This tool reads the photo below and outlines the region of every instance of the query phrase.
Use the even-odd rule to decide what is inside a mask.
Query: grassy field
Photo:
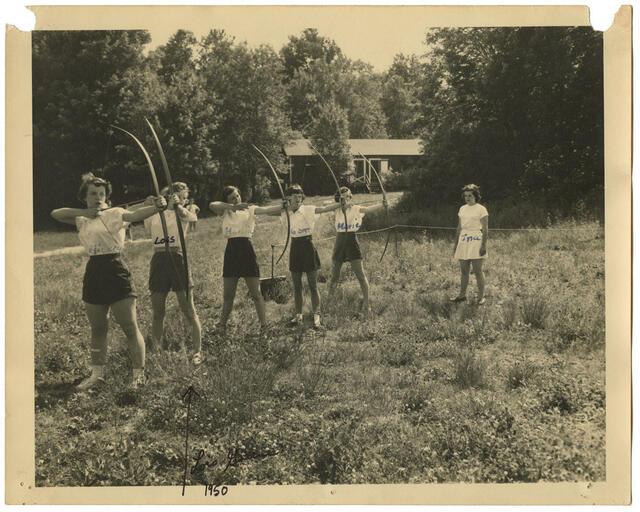
[[[487,264],[487,304],[452,305],[446,300],[457,292],[459,273],[452,256],[452,233],[411,231],[401,232],[398,258],[392,244],[383,262],[378,262],[386,233],[360,237],[371,287],[373,317],[368,321],[356,320],[360,287],[350,271],[345,272],[336,299],[323,305],[325,332],[310,329],[290,330],[283,325],[292,312],[292,301],[266,304],[274,335],[268,344],[258,339],[255,312],[242,283],[226,339],[211,335],[221,307],[222,241],[219,218],[202,220],[188,247],[195,281],[194,295],[204,330],[205,364],[195,369],[189,362],[185,328],[173,296],[168,307],[167,336],[176,349],[147,355],[148,386],[136,396],[125,391],[131,371],[122,333],[112,325],[107,386],[96,394],[75,394],[72,385],[86,374],[89,357],[88,328],[80,297],[85,258],[76,254],[35,259],[36,484],[42,486],[115,485],[181,485],[184,468],[184,438],[186,407],[180,397],[191,384],[201,396],[193,400],[190,418],[190,466],[201,449],[209,460],[224,460],[231,454],[232,464],[195,469],[189,483],[252,484],[490,482],[604,480],[605,469],[604,239],[598,224],[564,224],[579,230],[505,233],[492,233]],[[151,247],[144,243],[129,246],[125,252],[139,294],[138,319],[144,334],[150,327],[150,304],[147,283]],[[269,273],[270,243],[286,239],[277,218],[260,219],[254,238],[263,276]],[[316,227],[316,239],[332,235],[331,214],[323,216]],[[324,269],[328,273],[333,240],[317,243]],[[366,218],[365,230],[384,226],[384,215]],[[39,247],[53,248],[52,235],[35,235],[50,238]],[[275,273],[286,275],[286,257]],[[476,292],[473,276],[470,297]]]

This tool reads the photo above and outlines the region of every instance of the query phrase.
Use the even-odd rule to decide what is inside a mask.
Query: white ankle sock
[[[144,368],[134,368],[133,371],[133,378],[134,380],[144,375]]]
[[[104,378],[104,365],[91,365],[92,373],[92,377],[100,378]]]

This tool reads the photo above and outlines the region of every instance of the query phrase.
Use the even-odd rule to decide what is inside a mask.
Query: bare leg
[[[318,291],[317,282],[317,270],[312,272],[306,272],[307,280],[310,291],[311,296],[312,308],[314,314],[319,314],[320,308],[320,296]]]
[[[223,306],[220,320],[220,324],[223,328],[226,327],[227,322],[233,308],[236,291],[239,278],[233,277],[223,278]]]
[[[469,274],[471,265],[469,260],[460,260],[461,278],[460,290],[459,297],[465,297],[466,295],[469,279]]]
[[[91,364],[94,366],[104,366],[106,362],[107,350],[108,318],[109,307],[107,306],[85,303],[85,309],[91,328]]]
[[[297,272],[291,272],[292,280],[294,291],[294,296],[295,310],[297,314],[301,315],[302,314],[304,299],[303,301],[302,278],[302,274]]]
[[[165,319],[167,292],[151,292],[152,314],[152,336],[155,347],[161,348],[164,328],[164,319]]]
[[[341,272],[342,262],[337,260],[333,260],[332,272],[329,284],[328,291],[328,297],[331,298],[334,293],[340,278]]]
[[[362,308],[363,313],[367,314],[369,310],[369,283],[367,278],[364,272],[363,263],[362,259],[359,259],[351,261],[351,267],[357,278],[358,279],[363,297]]]
[[[134,369],[139,369],[144,368],[145,358],[145,347],[143,337],[137,325],[136,310],[136,298],[130,297],[121,300],[111,305],[111,308],[115,319],[121,327],[127,339],[130,355]]]
[[[478,299],[479,301],[484,298],[485,284],[485,280],[483,270],[483,265],[484,259],[476,259],[472,260],[473,270],[475,275],[478,288]]]
[[[266,311],[264,299],[260,290],[260,279],[257,277],[246,277],[245,280],[256,309],[261,326],[262,327],[266,327]]]
[[[189,293],[189,300],[187,300],[187,293],[184,291],[180,291],[175,293],[182,312],[190,325],[190,334],[194,352],[201,352],[201,325],[193,300],[193,294]]]

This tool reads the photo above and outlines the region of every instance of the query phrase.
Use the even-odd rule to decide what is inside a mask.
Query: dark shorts
[[[338,231],[335,243],[332,258],[335,261],[341,263],[362,259],[362,256],[356,232],[350,232],[346,233]]]
[[[291,243],[289,263],[289,271],[296,273],[304,273],[316,271],[320,269],[321,265],[318,253],[313,243],[311,236],[291,238]]]
[[[171,291],[185,291],[185,286],[184,263],[182,254],[177,252],[155,251],[150,264],[149,285],[149,291],[154,292],[167,293]],[[189,287],[193,287],[193,282],[189,274]]]
[[[224,256],[223,277],[259,277],[260,275],[256,254],[249,238],[242,237],[228,238]]]
[[[135,290],[129,270],[119,254],[109,254],[105,255],[91,256],[86,266],[83,282],[82,300],[87,303],[97,305],[110,305],[123,299],[137,296]]]

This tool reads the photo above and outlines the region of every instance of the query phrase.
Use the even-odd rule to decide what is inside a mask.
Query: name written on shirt
[[[165,239],[163,238],[156,237],[154,240],[154,245],[161,245],[165,243]],[[171,243],[175,243],[176,242],[175,237],[174,235],[170,235],[168,240],[170,244]]]
[[[359,230],[362,224],[358,222],[354,222],[356,223],[350,224],[348,226],[348,230],[356,231]],[[346,230],[345,229],[345,223],[343,220],[342,222],[338,222],[337,226],[337,230],[340,231],[348,231]]]
[[[299,237],[312,235],[311,234],[311,230],[309,227],[305,227],[295,228],[292,227],[291,231],[291,235],[295,237]]]

